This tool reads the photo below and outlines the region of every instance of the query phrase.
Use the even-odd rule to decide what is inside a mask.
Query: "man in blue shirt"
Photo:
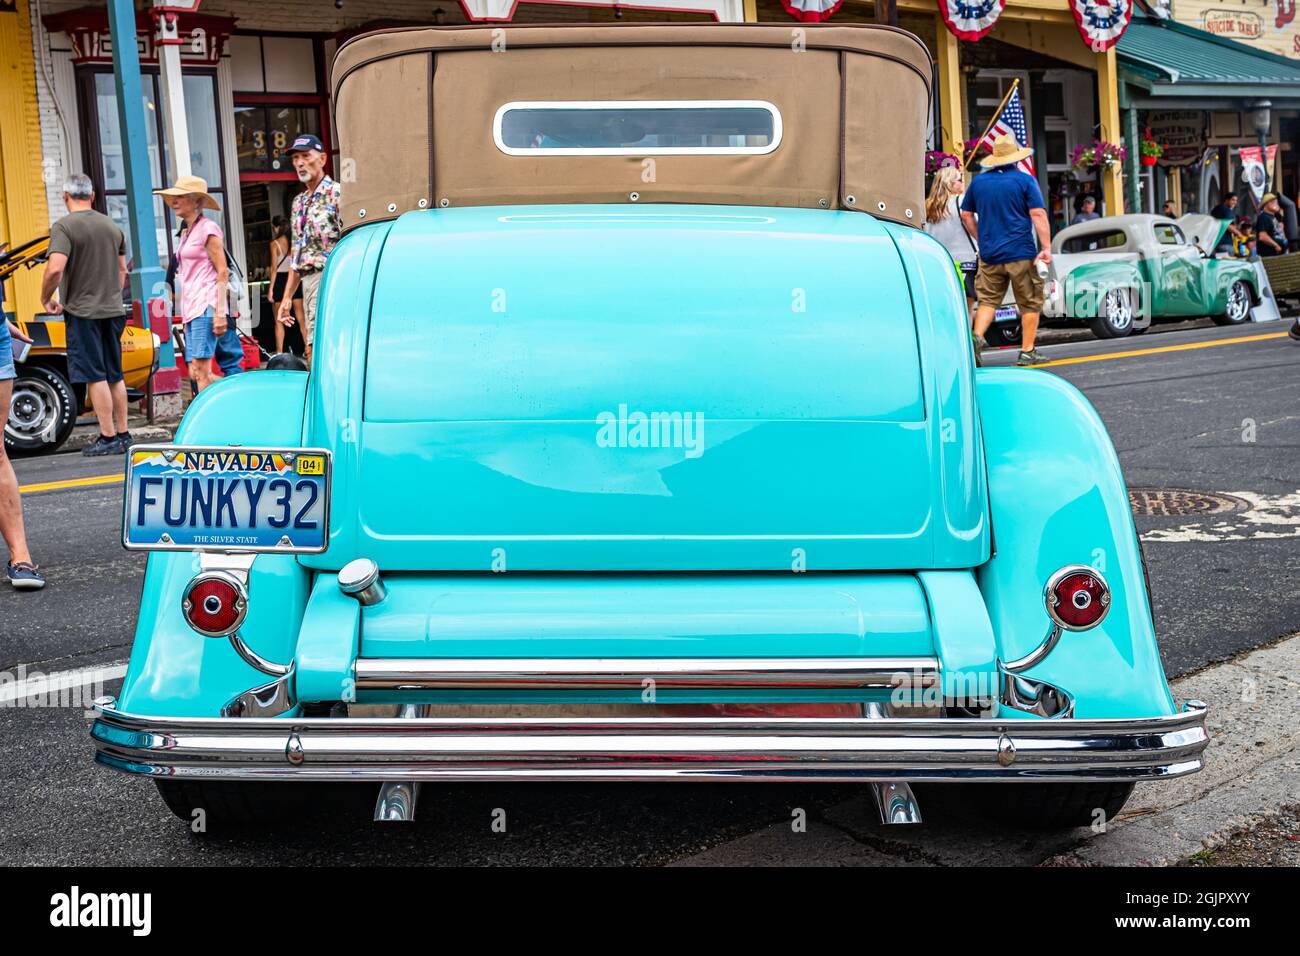
[[[984,347],[984,337],[1010,285],[1021,317],[1023,339],[1017,365],[1026,366],[1049,360],[1033,348],[1044,296],[1044,283],[1036,268],[1038,262],[1051,264],[1049,224],[1041,191],[1035,178],[1016,168],[1016,164],[1033,153],[1033,149],[1020,147],[1013,137],[1005,136],[995,139],[991,155],[980,161],[986,171],[975,177],[962,202],[962,218],[971,234],[975,235],[981,253],[975,284],[978,306],[974,326],[977,348]]]

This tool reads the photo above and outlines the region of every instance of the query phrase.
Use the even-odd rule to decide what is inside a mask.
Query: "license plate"
[[[996,309],[994,315],[994,321],[999,322],[1003,322],[1014,321],[1018,319],[1018,314],[1016,306],[1001,306]]]
[[[330,452],[320,449],[210,446],[141,445],[132,447],[128,455],[124,495],[123,542],[128,549],[318,553],[327,549],[331,468]]]

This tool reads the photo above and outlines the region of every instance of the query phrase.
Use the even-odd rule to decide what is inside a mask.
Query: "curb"
[[[172,440],[179,423],[130,426],[130,432],[134,442],[167,442]],[[55,454],[78,452],[92,443],[97,435],[97,427],[76,427],[70,436],[57,450]]]

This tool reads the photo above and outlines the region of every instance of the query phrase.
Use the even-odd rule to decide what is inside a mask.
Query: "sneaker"
[[[1048,362],[1049,358],[1036,349],[1031,349],[1029,352],[1021,351],[1017,361],[1017,366],[1029,366]]]
[[[42,574],[37,570],[36,566],[28,562],[7,563],[7,573],[8,579],[14,589],[19,590],[39,590],[45,586],[45,580]]]
[[[116,434],[111,438],[106,438],[102,434],[80,451],[88,458],[99,458],[105,455],[119,455],[126,451],[126,446],[117,440]]]
[[[115,437],[114,441],[119,447],[121,453],[127,452],[134,441],[129,431],[119,432]]]
[[[1288,334],[1293,340],[1300,341],[1300,318],[1288,329]]]
[[[106,438],[102,435],[96,435],[95,440],[80,451],[88,458],[97,458],[103,455],[111,455],[117,453],[117,437]]]

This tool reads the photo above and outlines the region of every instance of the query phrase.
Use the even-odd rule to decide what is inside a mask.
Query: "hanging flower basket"
[[[946,167],[961,167],[961,159],[957,156],[938,150],[931,150],[926,152],[925,163],[926,175],[933,175],[940,169]]]
[[[1160,157],[1164,154],[1165,148],[1153,139],[1148,128],[1145,132],[1139,146],[1141,162],[1143,166],[1155,166]]]
[[[981,156],[986,155],[990,152],[990,148],[987,139],[981,140],[972,138],[967,140],[963,143],[963,157],[968,160],[968,165],[973,165]]]
[[[1123,162],[1126,157],[1126,151],[1123,146],[1102,140],[1095,140],[1091,143],[1077,145],[1072,153],[1071,166],[1080,173],[1095,169],[1102,170]]]

